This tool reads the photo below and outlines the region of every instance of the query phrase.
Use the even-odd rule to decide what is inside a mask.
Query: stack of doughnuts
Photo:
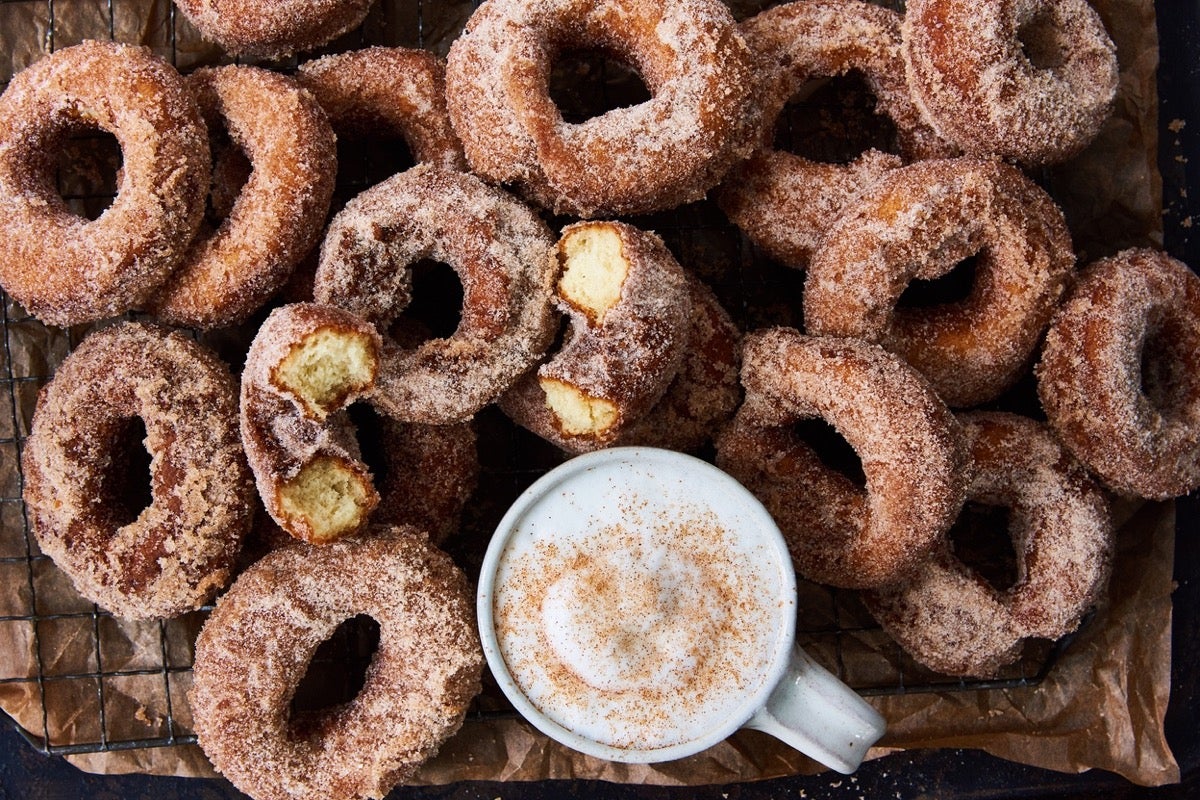
[[[371,48],[307,60],[291,76],[254,66],[204,67],[185,77],[143,48],[93,41],[58,51],[16,76],[0,99],[0,286],[44,323],[68,327],[135,312],[155,320],[109,326],[87,337],[42,392],[24,460],[25,499],[37,541],[87,596],[120,616],[184,614],[228,586],[197,643],[193,703],[201,744],[219,769],[253,797],[377,797],[411,774],[459,726],[482,669],[462,573],[443,552],[480,482],[477,417],[515,423],[567,455],[627,443],[701,452],[758,494],[783,531],[801,576],[861,593],[867,608],[917,661],[948,675],[992,675],[1020,656],[1023,639],[1062,637],[1101,597],[1113,557],[1109,497],[1175,498],[1200,486],[1200,278],[1158,250],[1130,249],[1079,269],[1065,215],[1029,168],[1061,162],[1084,149],[1104,124],[1116,87],[1115,48],[1087,3],[910,0],[903,15],[863,0],[796,0],[737,23],[720,0],[484,0],[443,60],[419,49]],[[803,275],[803,296],[785,298],[803,324],[751,327],[756,310],[721,279],[724,266],[686,258],[649,216],[711,197],[756,250]],[[860,71],[895,136],[894,153],[871,149],[836,165],[776,147],[784,108],[818,81]],[[286,25],[249,3],[205,1],[179,7],[229,53],[274,56],[308,50],[361,21],[366,2],[309,4],[319,17]],[[321,716],[290,719],[287,704],[317,644],[355,614],[375,616],[385,635],[361,697]],[[95,221],[74,215],[53,188],[54,150],[66,135],[98,128],[114,135],[124,155],[115,202]],[[555,63],[589,48],[635,68],[651,98],[580,122],[565,121],[548,88]],[[966,504],[1009,508],[1017,576],[1010,586],[992,586],[955,552],[956,525]],[[338,173],[336,139],[400,138],[417,164],[351,196],[330,215]],[[415,272],[431,262],[450,266],[463,293],[451,333],[435,337],[411,318]],[[129,458],[131,418],[143,417],[153,464],[153,503],[137,515],[100,469]],[[211,350],[166,325],[249,340],[239,381]],[[289,541],[235,576],[235,556],[256,512],[262,529]],[[814,422],[842,436],[862,466],[858,475],[805,439]],[[910,291],[955,273],[969,278],[965,296],[913,304]],[[454,657],[441,664],[413,661],[435,645]],[[403,631],[404,614],[422,614],[419,638]],[[337,756],[352,744],[370,756],[362,763]]]

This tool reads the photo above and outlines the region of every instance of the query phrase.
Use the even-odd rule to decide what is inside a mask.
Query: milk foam
[[[784,590],[787,582],[776,545],[749,527],[741,500],[722,494],[720,487],[693,488],[679,475],[624,463],[598,468],[581,484],[548,492],[518,522],[498,563],[493,610],[499,648],[508,671],[534,706],[554,722],[594,741],[620,748],[650,750],[691,742],[728,723],[739,724],[749,713],[746,700],[761,688],[783,645],[784,615],[794,615],[794,598]]]

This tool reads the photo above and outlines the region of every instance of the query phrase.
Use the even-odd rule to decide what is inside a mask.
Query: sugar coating
[[[331,222],[324,240],[313,291],[317,301],[344,308],[385,328],[408,306],[411,290],[411,265],[425,257],[449,264],[460,277],[464,295],[459,327],[449,338],[425,341],[414,347],[389,340],[372,402],[389,415],[401,421],[439,424],[464,422],[507,389],[547,351],[555,332],[551,299],[559,272],[549,229],[527,206],[501,190],[489,187],[476,177],[430,164],[421,164],[357,195]]]
[[[1073,273],[1075,261],[1071,239],[1062,211],[1046,193],[1014,167],[993,159],[960,158],[922,161],[891,171],[844,208],[841,217],[829,228],[809,266],[805,282],[804,313],[806,331],[815,335],[855,337],[882,344],[921,372],[950,407],[972,407],[997,397],[1023,374]],[[970,255],[976,257],[975,279],[970,294],[964,301],[927,308],[895,308],[910,281],[944,276]]]
[[[451,126],[445,100],[444,64],[429,51],[395,47],[369,47],[360,50],[327,55],[300,65],[295,78],[313,94],[326,112],[335,131],[343,138],[398,137],[404,140],[417,163],[432,162],[448,168],[463,170],[466,164],[461,145]]]
[[[500,406],[514,421],[570,452],[582,452],[609,445],[660,400],[677,372],[687,346],[691,303],[687,276],[658,236],[625,223],[605,221],[574,223],[563,230],[558,252],[564,270],[558,288],[558,305],[571,323],[562,347],[534,371],[523,377],[501,399]]]
[[[535,202],[556,212],[592,217],[645,213],[700,199],[734,162],[747,154],[758,114],[752,99],[750,57],[727,6],[714,0],[611,0],[600,4],[579,0],[523,0],[519,2],[484,2],[472,16],[463,34],[451,46],[447,66],[447,99],[451,118],[473,169],[491,181],[514,185]],[[557,54],[574,46],[601,48],[635,68],[649,88],[652,99],[575,124],[565,123],[547,90],[547,78]]]
[[[1017,580],[1011,587],[998,591],[954,555],[949,541],[944,538],[913,575],[896,584],[863,593],[864,603],[885,629],[918,661],[943,674],[988,677],[1018,657],[1023,639],[1033,637],[1056,639],[1073,630],[1106,589],[1113,555],[1113,533],[1107,498],[1078,462],[1068,455],[1044,426],[1027,418],[996,412],[974,412],[959,417],[971,457],[967,498],[987,504],[1011,508],[1010,529],[1018,564]]]
[[[939,133],[972,155],[994,154],[1030,165],[1057,163],[1072,157],[1093,140],[1110,113],[1119,78],[1116,49],[1095,9],[1085,0],[992,0],[913,0],[907,4],[903,25],[903,52],[909,84],[922,113]]]
[[[840,208],[889,170],[907,160],[951,156],[955,150],[925,123],[910,96],[900,51],[901,14],[861,0],[805,0],[772,7],[741,23],[739,29],[754,56],[756,84],[764,111],[758,152],[730,172],[716,196],[723,211],[758,245],[780,262],[799,269],[805,267],[826,228],[837,218]],[[826,164],[772,148],[776,123],[786,104],[814,79],[844,75],[852,71],[862,75],[875,97],[877,111],[892,120],[896,128],[898,148],[905,158],[870,149],[848,164]]]
[[[145,48],[100,41],[89,41],[59,50],[17,74],[0,98],[0,285],[41,321],[63,327],[115,316],[142,305],[172,273],[201,222],[209,173],[207,134],[200,112],[175,68]],[[113,134],[122,150],[122,164],[116,198],[98,219],[91,221],[73,214],[55,190],[53,177],[59,144],[68,133],[99,129]]]
[[[423,541],[419,533],[408,528],[372,528],[369,537],[342,540],[321,548],[298,544],[272,552],[246,570],[220,600],[196,640],[193,687],[188,695],[199,743],[215,767],[235,785],[258,800],[281,800],[381,798],[406,779],[461,726],[468,703],[479,691],[483,661],[466,578],[447,556]],[[380,624],[380,640],[359,694],[346,704],[296,716],[290,715],[290,702],[318,646],[332,635],[339,624],[361,613]]]
[[[1157,250],[1135,247],[1094,263],[1085,268],[1050,325],[1037,369],[1038,393],[1050,424],[1065,446],[1111,489],[1123,495],[1160,499],[1181,496],[1200,485],[1200,281],[1188,266]]]
[[[790,328],[772,328],[745,335],[742,378],[746,398],[733,419],[717,438],[717,463],[751,490],[769,510],[786,538],[798,573],[818,582],[850,588],[878,586],[897,580],[918,567],[957,516],[963,500],[963,450],[956,421],[926,381],[908,365],[877,346],[856,340],[805,336]],[[865,489],[829,467],[793,431],[795,421],[822,418],[836,429],[858,454],[866,477]]]
[[[253,488],[236,430],[236,385],[228,369],[214,354],[186,337],[155,326],[125,323],[93,332],[66,358],[39,396],[31,433],[22,455],[24,498],[31,528],[41,548],[70,579],[81,594],[119,616],[135,620],[177,616],[200,607],[228,582],[244,536],[252,523]],[[153,500],[131,523],[116,518],[121,500],[114,495],[112,471],[125,469],[118,456],[129,421],[141,417],[147,433],[144,445],[151,455],[150,477]]]
[[[709,511],[672,506],[669,500],[648,500],[651,489],[622,508],[621,519],[585,530],[527,530],[510,542],[498,568],[494,613],[500,650],[508,670],[530,701],[553,721],[592,740],[615,747],[651,750],[689,742],[734,721],[729,719],[760,686],[778,650],[775,641],[783,610],[774,558],[751,536],[743,539]]]
[[[218,44],[231,55],[282,58],[297,52],[311,50],[336,38],[361,23],[369,11],[371,0],[275,0],[265,3],[254,0],[179,0],[177,7],[205,38]]]
[[[226,216],[215,229],[207,227],[191,243],[186,256],[162,291],[151,302],[152,311],[171,324],[202,328],[223,327],[243,322],[275,293],[317,241],[332,197],[336,167],[335,137],[324,112],[312,96],[289,77],[254,67],[233,65],[199,70],[186,79],[211,131],[226,129],[232,142],[248,159],[252,168]]]

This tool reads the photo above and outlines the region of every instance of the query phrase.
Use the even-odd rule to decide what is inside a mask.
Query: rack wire
[[[37,391],[89,329],[46,329],[5,295],[1,296],[4,337],[0,378],[8,401],[0,417],[0,489],[0,585],[19,587],[1,595],[0,628],[9,627],[9,641],[23,643],[29,659],[0,658],[0,701],[7,709],[16,697],[34,695],[41,714],[22,714],[17,727],[34,746],[46,753],[73,754],[194,744],[185,694],[191,677],[192,641],[211,607],[175,620],[130,624],[71,594],[65,579],[32,538],[22,503],[19,464]],[[802,582],[798,643],[865,695],[1031,686],[1043,680],[1068,642],[1036,643],[997,679],[985,681],[946,678],[923,670],[886,637],[858,602],[855,594]],[[132,27],[142,40],[185,72],[202,64],[229,61],[199,38],[167,0],[0,0],[0,35],[12,50],[0,63],[0,91],[15,73],[43,55],[87,38],[118,38]],[[710,283],[742,327],[796,323],[801,276],[766,259],[708,202],[633,221],[660,233],[681,262]],[[470,576],[477,575],[487,537],[509,503],[541,474],[564,459],[560,452],[488,409],[477,419],[482,470],[480,488],[466,514],[462,533],[445,546]],[[332,44],[330,52],[374,44],[427,47],[443,53],[477,2],[379,2],[362,27]],[[320,675],[300,693],[316,704],[353,697],[355,680],[374,649],[369,620],[344,625],[320,651],[309,676]],[[557,73],[569,85],[556,100],[584,116],[619,103],[642,90],[635,76],[596,53],[573,54]],[[64,162],[60,176],[61,194],[80,213],[94,217],[113,199],[118,155],[105,137],[87,133],[74,140],[70,152],[93,153],[91,166],[81,169]],[[404,156],[351,143],[339,148],[340,168],[335,206],[404,165]],[[471,713],[474,718],[514,715],[498,691],[486,691]],[[236,363],[240,357],[228,336],[209,341]],[[848,105],[843,94],[830,103],[841,114]],[[268,65],[288,72],[293,61]],[[781,136],[798,137],[789,124]]]

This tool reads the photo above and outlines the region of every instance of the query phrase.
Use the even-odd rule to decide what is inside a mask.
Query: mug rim
[[[782,533],[761,502],[733,477],[709,462],[689,454],[655,447],[619,446],[574,456],[541,476],[515,499],[493,532],[482,563],[476,594],[477,624],[485,657],[497,684],[522,717],[548,737],[584,754],[624,763],[656,763],[686,757],[711,747],[744,726],[765,704],[786,673],[795,643],[797,588],[794,566]],[[756,689],[741,699],[722,724],[692,739],[663,747],[645,749],[616,747],[582,735],[553,720],[533,704],[510,671],[501,652],[494,619],[495,578],[506,547],[528,510],[554,489],[584,473],[621,461],[641,464],[670,462],[674,468],[702,476],[723,486],[739,499],[759,536],[771,544],[780,576],[779,598],[791,602],[791,613],[785,613],[772,641],[776,650]]]

